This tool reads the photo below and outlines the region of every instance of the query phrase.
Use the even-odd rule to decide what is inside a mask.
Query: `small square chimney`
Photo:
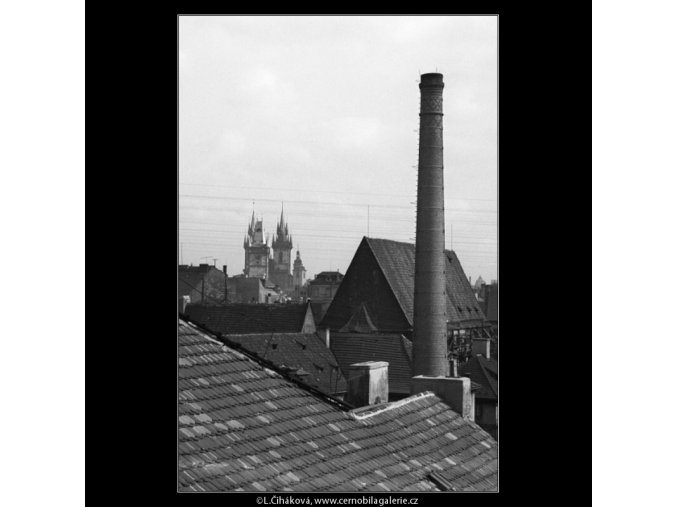
[[[388,369],[389,363],[381,361],[370,361],[366,362],[352,364],[348,368],[348,390],[346,396],[346,401],[355,407],[378,404],[388,402],[388,394],[389,390],[388,381]]]

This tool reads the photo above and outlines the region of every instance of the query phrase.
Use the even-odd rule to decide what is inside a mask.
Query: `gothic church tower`
[[[271,281],[277,285],[283,290],[290,292],[293,288],[291,253],[293,246],[292,237],[289,233],[289,229],[284,217],[284,209],[282,208],[280,219],[277,225],[276,234],[272,240],[273,257],[270,263],[269,270]]]
[[[249,225],[247,234],[244,239],[245,261],[244,273],[246,277],[253,277],[267,279],[269,275],[269,264],[270,248],[264,234],[263,225],[263,221],[255,219],[254,211]]]

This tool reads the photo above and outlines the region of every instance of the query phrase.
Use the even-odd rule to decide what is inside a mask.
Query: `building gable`
[[[359,309],[364,303],[368,304],[371,321],[380,331],[406,331],[411,328],[411,324],[402,310],[402,306],[395,296],[391,287],[365,237],[359,246],[335,296],[330,305],[321,324],[333,330],[340,330]]]

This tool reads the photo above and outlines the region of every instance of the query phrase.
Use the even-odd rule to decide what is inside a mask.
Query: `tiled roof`
[[[497,361],[492,359],[487,359],[483,356],[477,355],[472,357],[465,363],[459,366],[459,374],[471,378],[472,381],[483,386],[475,393],[477,398],[498,400],[498,370]]]
[[[412,342],[401,335],[393,334],[382,335],[372,334],[342,333],[332,333],[330,337],[330,346],[343,371],[347,373],[349,365],[367,361],[385,361],[389,362],[388,371],[388,379],[390,392],[409,394],[410,390],[410,383],[412,375]]]
[[[413,307],[415,263],[415,245],[413,244],[383,239],[364,238],[374,254],[394,294],[411,325],[413,325]],[[446,266],[447,318],[450,323],[478,323],[487,320],[476,299],[470,283],[465,275],[455,252],[444,250],[447,261]]]
[[[301,387],[253,358],[221,344],[192,324],[179,321],[179,487],[181,491],[427,491],[439,488],[428,476],[434,472],[441,474],[457,491],[497,490],[497,442],[475,423],[463,419],[432,393],[423,393],[394,403],[347,411],[341,405]]]
[[[213,332],[225,334],[282,333],[293,333],[302,332],[307,309],[307,304],[230,304],[212,305],[190,304],[186,308],[186,315],[193,321],[203,325]]]
[[[302,381],[330,395],[345,392],[347,388],[345,379],[333,353],[316,334],[288,333],[274,333],[272,334],[258,334],[228,335],[228,339],[238,343],[248,350],[280,367],[301,368],[309,374],[301,377]]]

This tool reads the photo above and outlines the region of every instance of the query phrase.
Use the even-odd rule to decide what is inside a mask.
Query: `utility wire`
[[[372,207],[411,210],[415,209],[415,204],[411,204],[407,206],[365,203],[318,201],[294,200],[289,200],[285,199],[285,202],[300,204],[309,204],[315,206],[321,205],[332,206],[346,206],[361,207],[370,206]],[[226,201],[232,200],[243,201],[251,201],[251,198],[226,196],[213,196],[189,194],[179,194],[179,197],[198,199],[206,199]],[[449,211],[479,213],[496,213],[496,210],[468,210],[460,208],[454,208],[446,207]],[[268,202],[280,202],[280,199],[269,199],[258,197],[256,200]]]
[[[178,187],[187,186],[192,186],[210,188],[225,188],[233,190],[248,189],[260,191],[264,190],[268,190],[277,192],[282,191],[316,193],[341,194],[344,195],[366,195],[388,197],[403,197],[414,198],[416,195],[406,194],[395,194],[379,193],[363,192],[349,191],[327,190],[306,189],[296,188],[262,187],[218,185],[188,183],[180,182]],[[466,198],[455,197],[454,200],[465,201],[473,201],[496,202],[496,199]]]

